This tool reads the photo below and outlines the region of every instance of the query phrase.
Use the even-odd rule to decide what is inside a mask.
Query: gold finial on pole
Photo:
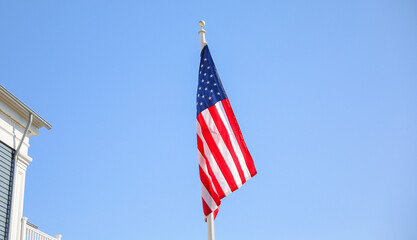
[[[205,25],[205,21],[204,20],[200,20],[199,23],[199,25],[202,29]]]

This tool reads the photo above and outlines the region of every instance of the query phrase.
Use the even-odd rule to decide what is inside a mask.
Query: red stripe
[[[214,215],[213,218],[216,219],[216,217],[219,211],[220,206],[220,204],[214,212],[213,215]]]
[[[232,109],[230,103],[228,99],[223,99],[225,100],[222,100],[223,107],[226,113],[229,122],[242,152],[247,166],[250,173],[252,177],[256,175],[257,172],[255,168],[253,160],[250,154],[244,141],[243,136],[240,129]]]
[[[231,155],[238,172],[241,179],[243,185],[246,181],[245,177],[241,166],[235,151],[232,144],[227,130],[215,106],[208,108],[209,111],[221,136],[225,144]]]
[[[214,190],[211,183],[209,178],[206,174],[201,167],[199,167],[200,177],[200,179],[202,183],[213,199],[215,201],[216,205],[220,205],[220,201],[219,197],[215,191]]]
[[[207,160],[206,161],[207,165],[207,169],[209,174],[211,177],[213,184],[216,189],[218,195],[220,199],[224,198],[225,196],[225,194],[223,190],[218,182],[218,181],[212,170],[210,165],[209,164]]]
[[[213,184],[215,188],[220,199],[224,198],[225,196],[224,192],[219,183],[216,177],[213,172],[210,164],[208,160],[207,159],[204,149],[204,145],[203,142],[199,136],[197,134],[197,141],[198,149],[204,158],[205,159],[205,163],[207,167],[208,173],[210,176]]]
[[[203,208],[204,214],[206,217],[212,212],[208,205],[206,203],[202,197]],[[216,219],[216,217],[219,211],[220,205],[218,205],[218,206],[214,212],[213,214],[214,219]],[[205,221],[207,221],[206,219]]]
[[[235,181],[233,176],[224,159],[215,142],[201,113],[197,116],[197,121],[199,122],[203,136],[212,154],[228,184],[232,192],[238,188]]]
[[[205,216],[208,216],[212,211],[205,201],[204,200],[202,197],[203,207],[203,209]]]

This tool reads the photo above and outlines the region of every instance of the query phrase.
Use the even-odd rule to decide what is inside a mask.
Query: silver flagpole
[[[213,212],[211,213],[207,216],[207,239],[209,240],[213,240],[215,239],[214,226],[214,217]]]
[[[205,26],[205,22],[206,21],[202,20],[200,22],[199,20],[199,25],[201,28],[202,29],[198,32],[200,35],[200,44],[201,48],[200,52],[204,47],[206,44],[207,46],[207,43],[205,39],[205,35],[206,31],[202,28]]]
[[[209,240],[213,240],[215,239],[214,226],[214,217],[213,212],[207,216],[207,239]],[[202,28],[205,26],[205,22],[206,21],[202,20],[200,22],[199,20],[199,25],[201,28],[202,29],[198,32],[200,35],[200,48],[201,46],[200,52],[207,44],[207,43],[205,39],[205,35],[206,31]]]

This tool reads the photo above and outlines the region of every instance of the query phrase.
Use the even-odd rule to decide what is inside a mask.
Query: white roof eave
[[[1,85],[0,86],[0,93],[2,96],[7,102],[13,108],[23,117],[28,119],[29,118],[29,114],[30,112],[33,116],[33,124],[37,125],[38,128],[44,127],[49,130],[52,128],[52,125],[45,120],[38,114],[30,108],[5,88]]]

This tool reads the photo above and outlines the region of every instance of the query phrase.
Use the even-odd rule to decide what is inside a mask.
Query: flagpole
[[[213,240],[215,239],[214,226],[214,212],[210,213],[207,217],[207,239],[209,240]]]
[[[214,211],[207,216],[207,239],[210,240],[215,240],[214,223]],[[202,20],[200,22],[199,20],[199,25],[201,28],[202,29],[198,32],[200,36],[200,48],[201,46],[200,52],[207,44],[207,43],[205,39],[205,35],[206,31],[202,28],[205,26],[205,22],[206,21]]]
[[[199,50],[202,50],[207,43],[205,39],[205,35],[206,31],[202,28],[205,26],[205,22],[206,21],[202,20],[200,22],[199,20],[199,25],[201,28],[202,29],[198,32],[200,35],[200,43],[201,49]]]

